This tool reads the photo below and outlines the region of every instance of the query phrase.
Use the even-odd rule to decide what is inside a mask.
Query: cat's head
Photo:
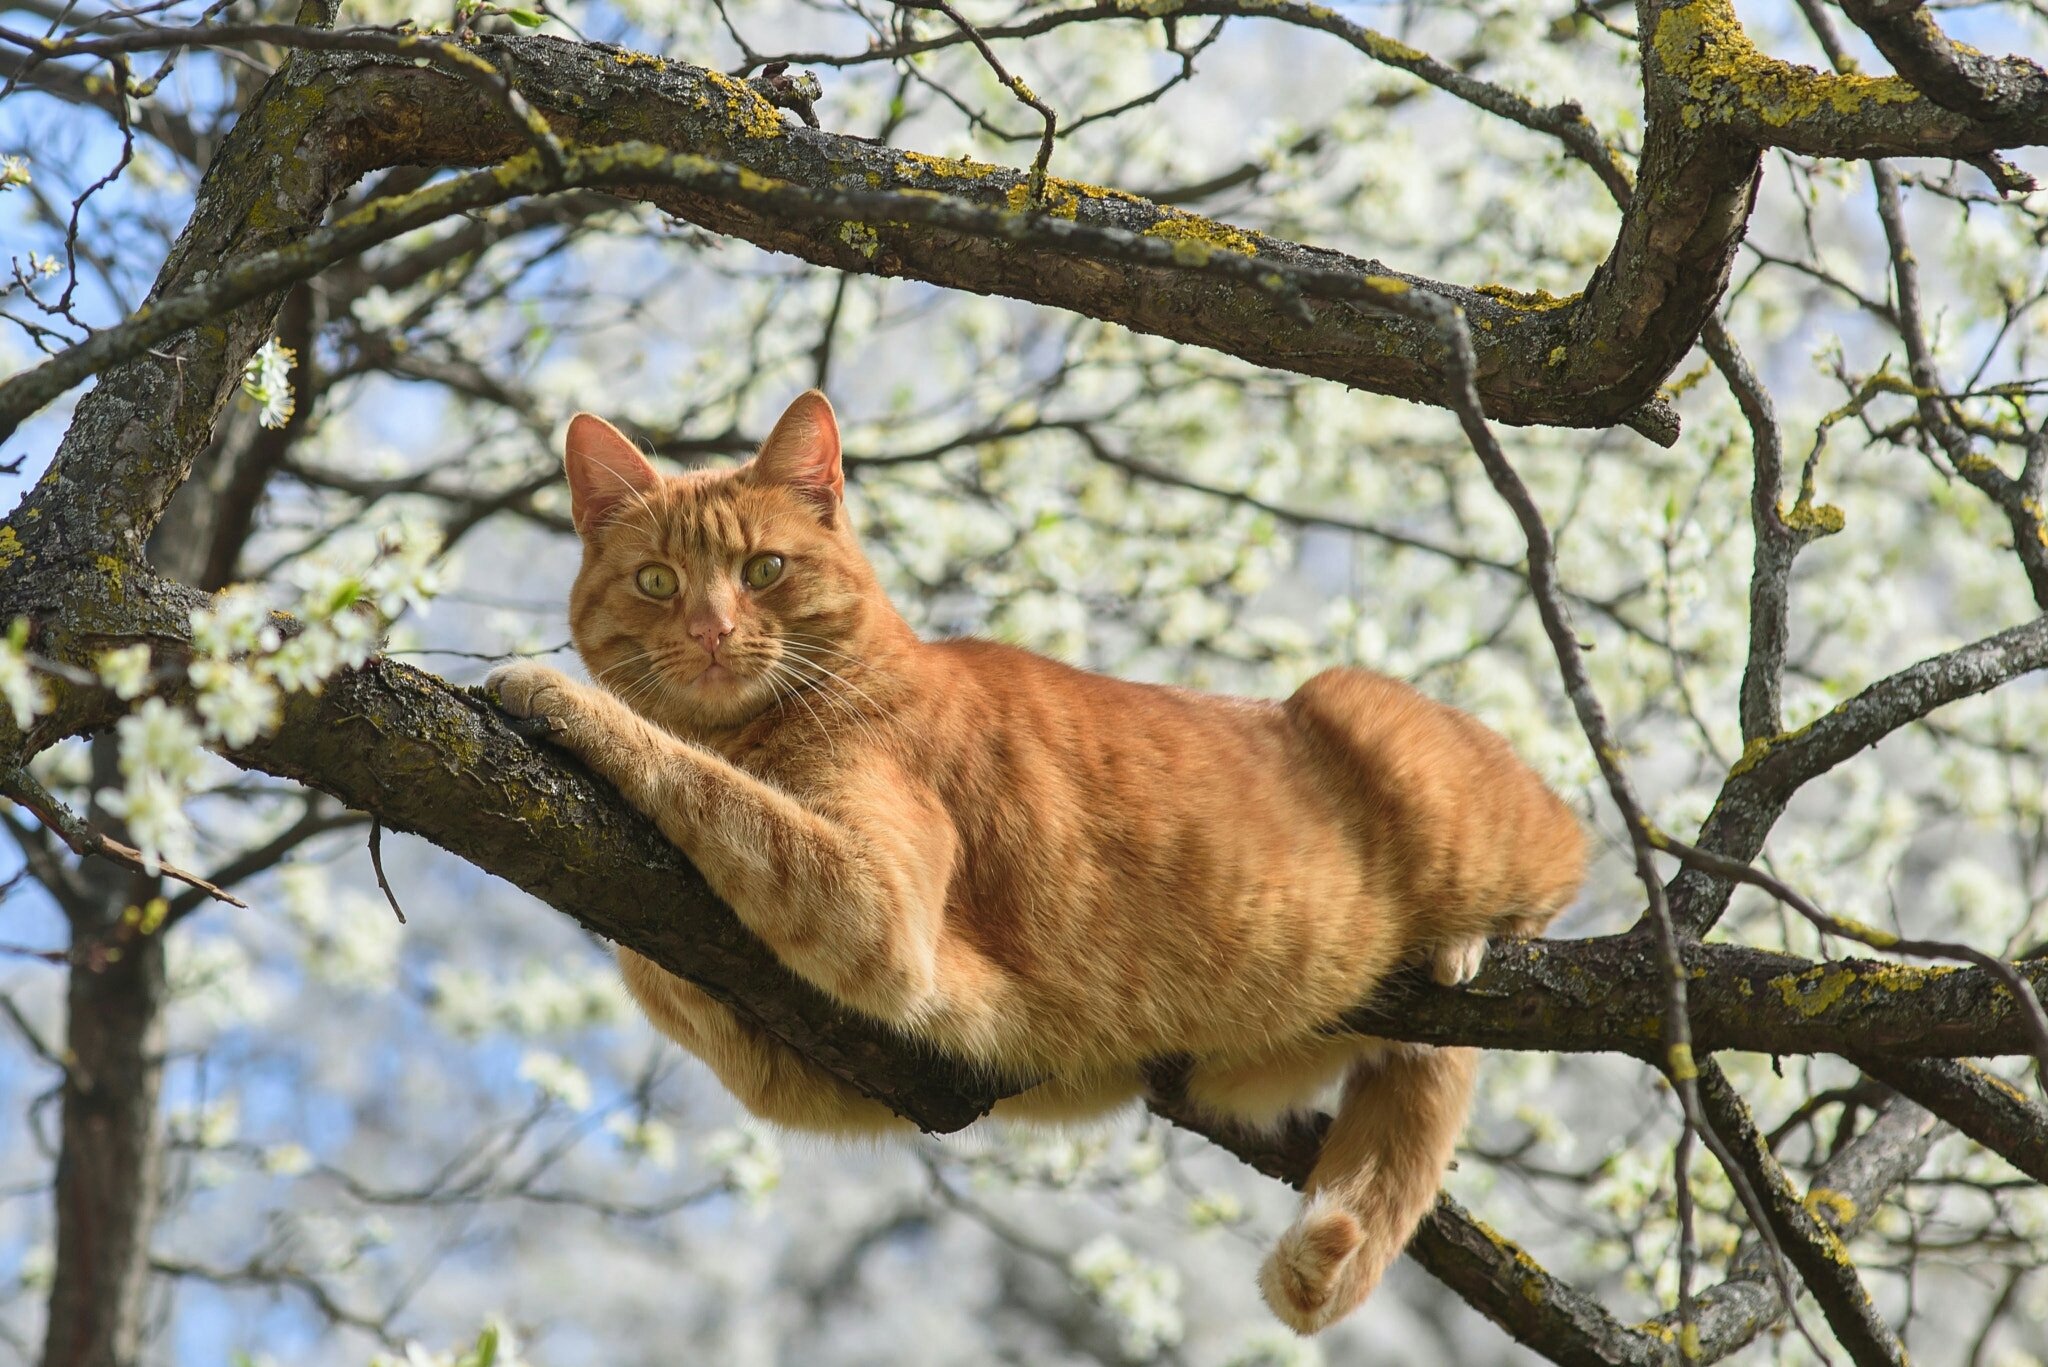
[[[739,726],[801,689],[842,673],[865,656],[864,637],[893,616],[848,524],[837,422],[825,396],[813,390],[792,403],[753,459],[739,468],[664,476],[614,427],[589,413],[575,415],[567,431],[565,464],[583,559],[569,602],[572,637],[593,678],[654,721],[686,732]]]

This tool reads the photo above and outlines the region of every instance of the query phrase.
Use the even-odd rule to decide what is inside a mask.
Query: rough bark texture
[[[42,1367],[133,1367],[139,1361],[149,1249],[161,1178],[161,1142],[158,1123],[166,994],[164,941],[143,936],[123,956],[96,972],[77,971],[70,974],[66,1016],[68,1052],[60,1108],[62,1142],[55,1175],[56,1244]],[[74,940],[101,933],[153,891],[153,881],[103,867],[92,880],[100,914],[74,918]]]

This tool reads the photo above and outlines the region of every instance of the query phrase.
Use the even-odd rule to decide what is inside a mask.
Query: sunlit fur
[[[502,668],[491,682],[513,712],[559,718],[563,741],[659,823],[736,912],[792,969],[849,1006],[1002,1072],[1054,1079],[1002,1105],[999,1115],[1056,1120],[1096,1115],[1132,1100],[1144,1059],[1192,1055],[1191,1099],[1220,1116],[1264,1125],[1344,1088],[1300,1216],[1268,1259],[1260,1283],[1276,1314],[1304,1334],[1324,1327],[1363,1301],[1431,1204],[1470,1103],[1473,1051],[1398,1045],[1322,1033],[1399,964],[1424,962],[1445,982],[1470,977],[1487,936],[1538,933],[1577,891],[1584,859],[1579,823],[1493,731],[1397,682],[1354,668],[1320,673],[1282,703],[1120,682],[988,641],[920,642],[881,592],[840,506],[839,441],[829,406],[815,393],[799,399],[749,466],[663,478],[609,426],[583,415],[571,426],[568,466],[585,556],[570,599],[573,638],[600,690],[531,663]],[[854,1135],[908,1129],[902,1121],[641,957],[621,949],[626,982],[655,1025],[706,1061],[749,1110],[789,1127]],[[650,561],[674,568],[682,588],[666,601],[638,592],[634,573]],[[782,578],[758,592],[742,586],[741,566],[764,550],[786,558]]]

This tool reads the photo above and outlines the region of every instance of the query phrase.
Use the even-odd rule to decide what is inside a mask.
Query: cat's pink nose
[[[688,625],[688,632],[714,661],[719,648],[732,632],[733,624],[721,617],[697,619]]]

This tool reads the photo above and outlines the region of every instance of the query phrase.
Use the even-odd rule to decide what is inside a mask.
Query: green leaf
[[[535,11],[522,8],[511,8],[504,11],[507,17],[517,24],[529,28],[536,28],[545,22],[545,16]]]
[[[458,1367],[493,1367],[499,1347],[499,1332],[497,1326],[491,1325],[482,1330],[473,1349],[460,1360]]]

